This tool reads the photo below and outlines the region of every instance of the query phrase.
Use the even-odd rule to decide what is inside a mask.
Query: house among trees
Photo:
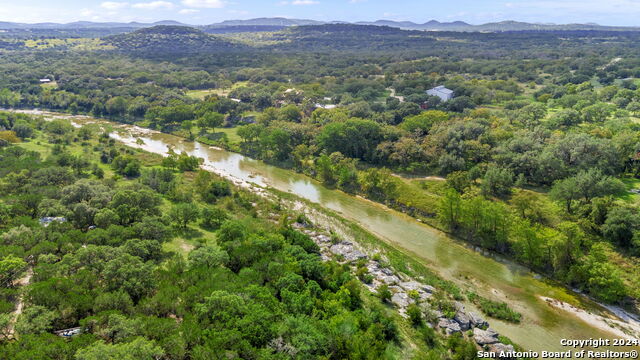
[[[337,108],[339,106],[335,104],[326,104],[316,103],[315,106],[315,108],[320,108],[328,110]]]
[[[427,94],[431,96],[436,96],[440,98],[442,102],[445,102],[454,98],[454,91],[447,88],[441,85],[426,91]]]
[[[67,338],[72,337],[78,335],[82,333],[82,328],[80,327],[74,327],[76,328],[71,328],[62,330],[54,331],[54,334],[58,335],[58,336]]]
[[[47,78],[43,78],[39,80],[41,84],[46,84],[51,82],[51,79]]]
[[[66,218],[62,217],[43,217],[39,219],[39,223],[43,226],[46,227],[50,225],[51,223],[56,222],[66,222]]]

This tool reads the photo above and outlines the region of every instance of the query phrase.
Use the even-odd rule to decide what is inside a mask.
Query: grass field
[[[58,86],[57,82],[53,81],[54,82],[44,83],[40,85],[43,89],[47,89],[54,90],[58,88]]]
[[[204,90],[191,90],[186,92],[186,95],[194,99],[202,100],[208,96],[211,95],[226,95],[223,89],[208,89]]]
[[[239,127],[235,127],[231,128],[220,128],[216,129],[216,133],[220,132],[226,134],[228,139],[230,143],[240,143],[242,139],[237,134]]]
[[[640,179],[635,178],[631,177],[624,178],[620,178],[625,185],[628,190],[636,189],[640,189]],[[640,194],[631,193],[629,190],[628,192],[618,197],[624,200],[630,202],[640,202]]]
[[[199,90],[190,90],[186,92],[186,95],[194,99],[202,100],[206,97],[210,95],[226,96],[234,89],[248,85],[249,83],[247,80],[242,82],[238,82],[234,84],[229,88],[219,88]]]
[[[47,39],[26,40],[23,45],[28,48],[42,50],[63,47],[79,50],[101,50],[112,49],[113,47],[109,45],[105,45],[100,39],[92,38],[72,38],[64,39],[51,38]]]

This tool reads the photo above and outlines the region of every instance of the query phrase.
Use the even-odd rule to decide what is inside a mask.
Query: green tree
[[[447,185],[454,189],[461,194],[465,192],[471,185],[471,180],[468,172],[464,171],[456,171],[447,175],[446,179]]]
[[[490,167],[485,174],[481,186],[482,191],[485,196],[497,196],[499,197],[511,194],[511,188],[514,182],[514,175],[511,170],[497,167]]]
[[[447,189],[444,194],[439,203],[438,212],[438,219],[447,229],[452,230],[458,229],[461,220],[462,210],[462,200],[459,193],[454,189]]]
[[[169,214],[170,216],[177,225],[185,230],[187,228],[189,223],[196,221],[200,217],[200,212],[198,208],[195,204],[189,203],[181,203],[173,206]]]
[[[163,357],[164,351],[153,341],[142,338],[137,338],[130,342],[118,344],[107,344],[102,341],[98,341],[86,348],[79,349],[75,356],[75,360],[158,360]]]
[[[107,208],[98,211],[95,215],[93,220],[96,226],[105,229],[112,225],[120,223],[120,219],[118,215],[114,210]]]
[[[26,335],[27,334],[38,334],[51,331],[53,322],[57,317],[55,313],[42,306],[32,305],[34,306],[28,306],[23,312],[18,319],[15,326],[15,330],[20,334]]]
[[[605,238],[623,247],[627,248],[631,247],[634,235],[640,228],[640,216],[635,209],[631,209],[627,207],[618,206],[609,211],[605,222],[602,226],[602,232]]]
[[[219,266],[226,264],[229,260],[229,255],[223,250],[218,247],[214,246],[202,246],[190,252],[188,257],[190,266],[194,267],[203,266],[211,268]]]
[[[370,196],[376,199],[387,199],[394,200],[397,196],[398,186],[390,170],[385,168],[382,169],[370,168],[360,174],[359,180],[362,190]]]
[[[114,158],[111,165],[115,172],[121,175],[129,177],[136,177],[140,175],[141,164],[139,160],[127,155],[121,155]]]
[[[133,189],[124,189],[116,192],[109,204],[109,207],[114,210],[120,219],[120,223],[127,225],[138,221],[145,216],[155,215],[159,215],[159,206],[162,201],[161,197],[151,190],[145,189],[131,190]]]
[[[0,260],[0,286],[7,287],[12,286],[14,281],[19,278],[26,269],[27,265],[23,259],[10,254],[11,255],[6,256]]]
[[[121,116],[125,114],[127,109],[127,102],[123,97],[117,96],[108,100],[105,105],[108,114],[114,116]]]
[[[202,226],[208,229],[216,230],[220,228],[220,227],[229,217],[226,211],[222,209],[215,207],[205,207],[202,211],[201,222]]]
[[[380,125],[370,120],[352,119],[342,123],[331,123],[325,126],[317,138],[321,148],[326,150],[328,153],[339,152],[349,157],[367,160],[371,160],[378,145],[383,139],[383,134]]]
[[[579,172],[576,176],[561,180],[555,183],[550,193],[551,197],[559,201],[565,201],[567,212],[571,213],[571,205],[573,201],[582,200],[583,203],[590,204],[593,198],[616,194],[624,191],[624,184],[619,180],[607,175],[603,174],[601,170],[597,169],[592,169]]]
[[[155,280],[152,276],[153,265],[149,263],[144,263],[139,257],[128,254],[123,254],[109,261],[104,265],[104,269],[101,274],[106,284],[109,291],[115,291],[122,290],[128,293],[133,300],[139,300],[142,296],[150,291],[154,285]]]
[[[187,153],[183,152],[178,157],[176,161],[176,165],[179,170],[184,172],[189,171],[195,171],[199,168],[201,161],[200,159],[194,156],[189,156]]]
[[[531,127],[535,126],[545,117],[547,112],[547,108],[545,104],[537,102],[527,105],[519,110],[518,118],[527,126]]]
[[[205,132],[209,130],[214,131],[216,127],[220,127],[224,121],[224,115],[216,112],[208,112],[202,116],[197,120],[197,124],[199,128]]]
[[[410,133],[418,133],[422,135],[427,134],[433,125],[439,123],[445,122],[449,119],[449,115],[443,111],[433,110],[429,110],[413,116],[407,117],[399,126]]]
[[[283,121],[294,122],[300,122],[302,118],[302,113],[299,107],[293,104],[285,106],[279,110],[278,119]]]
[[[230,186],[228,182],[222,180],[220,181],[213,181],[209,183],[201,194],[202,199],[206,202],[211,204],[216,203],[218,199],[232,195],[232,191]]]

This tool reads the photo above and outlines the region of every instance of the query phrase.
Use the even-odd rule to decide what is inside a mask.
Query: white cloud
[[[129,3],[125,2],[119,2],[107,1],[101,3],[100,6],[101,7],[108,10],[118,10],[129,6]]]
[[[165,1],[151,1],[153,2],[140,3],[136,3],[132,5],[133,8],[142,9],[153,10],[162,8],[167,9],[171,9],[175,7],[173,3]]]
[[[80,10],[80,15],[84,17],[89,17],[94,15],[95,14],[93,10],[86,8],[84,8]]]
[[[222,0],[182,0],[182,4],[188,7],[199,8],[223,8],[226,4],[226,2]]]
[[[199,12],[199,10],[195,9],[180,9],[182,10],[178,11],[179,14],[186,15],[194,14]]]

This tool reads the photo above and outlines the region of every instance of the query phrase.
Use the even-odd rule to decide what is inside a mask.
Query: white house
[[[339,106],[335,104],[324,104],[316,103],[315,106],[316,108],[320,108],[328,110],[337,108]]]
[[[442,101],[443,102],[450,100],[454,97],[454,91],[447,88],[441,85],[434,88],[426,91],[427,94],[431,96],[435,96],[439,97]]]
[[[50,81],[52,80],[48,78],[44,78],[39,80],[40,82],[40,83],[44,84],[52,82]]]

